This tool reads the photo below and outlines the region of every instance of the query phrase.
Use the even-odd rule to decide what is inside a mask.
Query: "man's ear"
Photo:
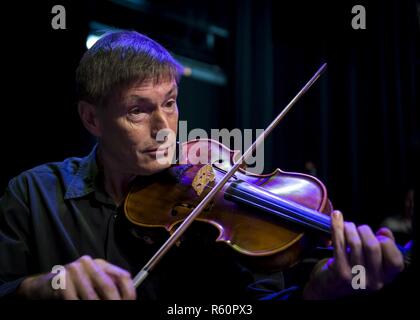
[[[78,105],[78,109],[79,115],[83,124],[88,131],[93,135],[98,138],[100,137],[102,132],[99,117],[99,113],[96,106],[89,103],[85,101],[79,101]]]

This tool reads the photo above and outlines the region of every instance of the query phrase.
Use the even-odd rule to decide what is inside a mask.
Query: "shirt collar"
[[[105,203],[114,205],[112,199],[106,194],[101,186],[100,179],[101,179],[100,174],[98,167],[97,160],[97,155],[98,143],[93,148],[89,155],[81,159],[80,163],[79,168],[76,172],[67,189],[65,194],[64,199],[73,199],[82,197],[87,195],[91,193],[94,193],[97,200]]]

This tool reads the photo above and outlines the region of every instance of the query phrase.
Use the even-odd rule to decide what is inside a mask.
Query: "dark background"
[[[376,226],[387,216],[402,212],[404,193],[416,184],[420,160],[419,68],[419,25],[418,4],[415,0],[393,1],[319,1],[221,0],[203,1],[135,0],[91,1],[21,1],[3,6],[2,35],[2,59],[1,158],[0,189],[4,189],[12,177],[29,168],[49,161],[60,161],[69,156],[83,156],[89,152],[94,142],[81,125],[77,116],[74,80],[75,69],[86,47],[87,36],[100,24],[117,28],[135,29],[157,40],[178,57],[190,62],[194,73],[195,68],[206,71],[210,79],[187,77],[182,80],[179,100],[180,120],[188,120],[189,129],[200,127],[210,132],[210,128],[264,128],[301,88],[323,62],[328,62],[328,70],[287,116],[266,142],[266,173],[278,167],[287,171],[306,172],[305,163],[311,160],[317,167],[316,175],[325,183],[334,206],[342,210],[347,219]],[[351,8],[359,3],[365,6],[367,15],[367,30],[353,30],[351,26]],[[51,8],[56,4],[65,5],[67,30],[53,30],[51,26]]]

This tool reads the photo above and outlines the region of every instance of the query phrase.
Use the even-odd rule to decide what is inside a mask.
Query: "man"
[[[352,266],[361,265],[366,267],[368,290],[379,290],[403,269],[403,259],[395,244],[392,233],[386,229],[379,230],[375,235],[368,226],[357,227],[351,223],[345,223],[340,212],[335,211],[332,216],[332,224],[334,253],[332,258],[319,260],[308,279],[302,275],[296,278],[305,281],[296,287],[282,274],[273,276],[270,283],[275,286],[270,289],[259,286],[258,276],[243,267],[201,233],[208,232],[194,227],[181,245],[170,252],[136,293],[132,283],[132,274],[137,272],[162,243],[162,236],[142,229],[123,228],[126,223],[121,212],[121,204],[133,181],[161,171],[169,166],[169,161],[158,161],[158,152],[163,160],[173,158],[175,146],[170,139],[160,141],[156,136],[163,131],[176,132],[178,120],[177,93],[181,68],[164,48],[152,40],[135,32],[116,32],[103,37],[83,56],[77,71],[77,83],[79,95],[78,111],[85,128],[99,140],[89,156],[82,159],[70,158],[60,163],[50,163],[29,170],[11,180],[0,202],[0,292],[2,296],[35,299],[138,299],[142,300],[211,298],[216,296],[237,299],[247,299],[258,296],[262,299],[285,297],[295,290],[298,296],[310,299],[337,298],[356,292],[351,288]],[[64,265],[65,289],[57,289],[52,285],[55,275],[51,269],[58,265]]]

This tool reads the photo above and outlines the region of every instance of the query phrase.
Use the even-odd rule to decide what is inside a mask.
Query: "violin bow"
[[[194,209],[182,223],[136,275],[133,280],[134,287],[137,288],[147,277],[157,264],[163,257],[176,243],[196,218],[206,207],[223,187],[229,179],[233,176],[240,166],[264,140],[280,122],[293,106],[308,90],[323,73],[327,67],[327,63],[324,63],[313,76],[288,104],[268,126],[261,136],[260,134],[254,142],[234,164],[232,167],[224,176],[210,191]]]

